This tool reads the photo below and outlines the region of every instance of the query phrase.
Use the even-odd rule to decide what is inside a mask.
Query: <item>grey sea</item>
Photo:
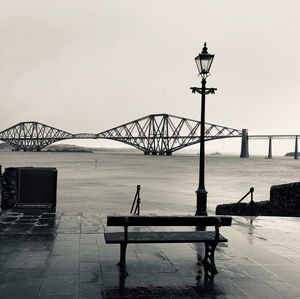
[[[222,227],[221,232],[229,241],[225,244],[219,244],[216,250],[216,264],[219,271],[213,282],[206,280],[203,269],[199,260],[204,257],[204,245],[191,243],[173,244],[129,244],[127,252],[127,270],[130,276],[122,277],[116,264],[119,259],[120,249],[119,244],[106,244],[103,232],[115,231],[119,228],[107,227],[107,215],[115,213],[128,215],[136,190],[136,185],[141,184],[141,214],[169,215],[173,214],[194,214],[198,181],[199,159],[198,155],[176,154],[172,156],[145,156],[139,152],[100,151],[93,153],[37,152],[0,152],[0,163],[2,167],[21,166],[54,167],[58,169],[57,211],[55,215],[51,213],[19,210],[7,211],[0,216],[1,239],[0,250],[0,299],[65,298],[252,298],[299,298],[300,290],[300,217],[249,217],[233,216],[232,227]],[[208,192],[208,214],[213,215],[217,204],[238,201],[253,185],[255,189],[254,200],[268,200],[270,185],[300,181],[300,162],[290,157],[275,157],[271,161],[259,156],[241,160],[238,156],[206,155],[206,185]],[[149,230],[149,227],[134,227],[132,231]],[[163,231],[178,231],[177,227],[167,227]],[[181,227],[185,231],[193,231],[195,227]],[[155,232],[163,228],[152,228]]]
[[[145,156],[141,153],[121,152],[99,152],[90,153],[42,152],[0,152],[0,163],[3,169],[9,167],[29,166],[38,167],[56,167],[58,171],[57,204],[57,210],[62,212],[69,211],[104,213],[125,213],[129,212],[136,190],[136,185],[141,185],[141,214],[158,213],[192,214],[195,212],[196,197],[195,191],[198,186],[199,159],[198,155],[178,154],[171,156]],[[237,156],[222,156],[206,155],[206,188],[208,192],[208,213],[213,215],[217,204],[233,202],[237,202],[251,187],[255,188],[254,201],[268,200],[270,187],[275,184],[280,184],[300,181],[300,161],[296,161],[289,157],[276,157],[270,160],[258,156],[247,159],[241,159]]]

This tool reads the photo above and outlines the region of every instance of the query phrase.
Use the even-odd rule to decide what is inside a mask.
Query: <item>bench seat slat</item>
[[[131,226],[213,226],[217,224],[217,217],[213,216],[107,216],[107,226],[122,226],[126,225]],[[222,217],[218,217],[221,221],[221,226],[231,226],[232,217],[220,216]]]
[[[211,231],[188,231],[184,232],[128,232],[128,239],[127,243],[191,243],[200,242],[215,241],[215,232]],[[124,232],[106,232],[104,234],[106,243],[111,244],[118,244],[124,241]],[[227,242],[228,240],[220,234],[219,237],[219,242]]]

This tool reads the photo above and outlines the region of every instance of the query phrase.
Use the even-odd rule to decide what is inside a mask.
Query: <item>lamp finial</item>
[[[204,46],[202,50],[202,53],[208,53],[207,49],[208,51],[207,44],[205,41]]]

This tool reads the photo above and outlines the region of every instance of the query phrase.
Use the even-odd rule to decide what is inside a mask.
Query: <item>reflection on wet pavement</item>
[[[216,250],[216,263],[219,273],[213,281],[205,280],[203,268],[200,261],[203,255],[203,246],[198,244],[129,244],[127,252],[127,270],[130,275],[123,279],[116,264],[119,258],[119,245],[106,245],[102,234],[106,229],[106,215],[101,213],[61,213],[37,210],[11,210],[3,212],[0,216],[0,298],[31,298],[156,298],[160,297],[167,298],[294,298],[300,297],[300,218],[260,217],[235,217],[232,227],[223,227],[220,232],[229,239],[228,244],[220,244]]]

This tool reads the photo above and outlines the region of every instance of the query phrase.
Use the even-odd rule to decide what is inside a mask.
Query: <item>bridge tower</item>
[[[295,139],[295,146],[294,159],[297,160],[298,158],[298,137],[296,134]]]
[[[241,149],[240,158],[249,158],[248,143],[248,130],[246,129],[242,129],[242,136]]]
[[[269,136],[269,144],[268,155],[268,159],[272,159],[272,138],[273,137]]]

